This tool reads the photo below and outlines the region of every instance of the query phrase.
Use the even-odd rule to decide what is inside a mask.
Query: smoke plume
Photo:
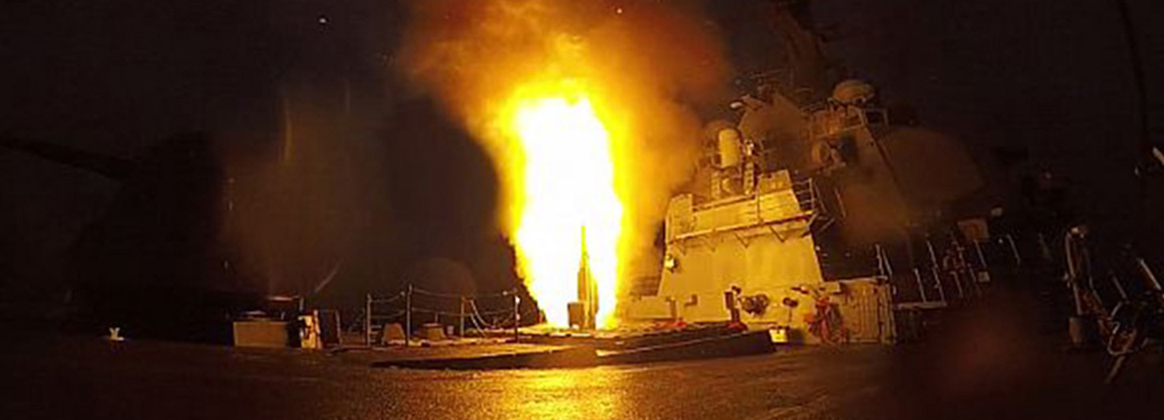
[[[716,27],[704,18],[699,2],[502,0],[419,0],[410,4],[410,15],[397,61],[397,69],[420,93],[435,96],[445,109],[469,130],[492,157],[500,175],[499,226],[504,232],[513,232],[515,205],[506,195],[512,195],[520,175],[509,168],[516,144],[499,125],[507,99],[531,80],[578,80],[604,105],[599,112],[605,121],[617,121],[611,132],[615,158],[616,190],[624,206],[620,278],[659,268],[632,267],[630,261],[651,253],[654,235],[673,190],[688,178],[700,148],[701,122],[694,109],[701,104],[723,103],[730,72]]]

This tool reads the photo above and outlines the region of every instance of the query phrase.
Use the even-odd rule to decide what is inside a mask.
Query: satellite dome
[[[871,101],[875,96],[875,88],[870,84],[861,80],[854,79],[850,79],[838,83],[834,88],[832,95],[832,99],[843,104],[860,104]]]

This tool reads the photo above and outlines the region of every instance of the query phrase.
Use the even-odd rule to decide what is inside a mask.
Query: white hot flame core
[[[564,98],[552,97],[530,100],[518,105],[515,123],[524,156],[522,205],[516,237],[520,267],[532,293],[550,324],[565,327],[568,322],[567,303],[577,300],[577,277],[582,250],[583,232],[585,228],[588,264],[598,292],[598,312],[596,318],[599,326],[610,325],[614,309],[618,268],[618,249],[622,218],[622,205],[615,191],[615,171],[612,157],[610,136],[587,98],[570,101]]]

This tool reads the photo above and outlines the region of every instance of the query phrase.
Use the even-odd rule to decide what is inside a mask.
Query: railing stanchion
[[[465,306],[466,298],[462,295],[460,299],[459,318],[459,336],[463,339],[465,336]]]
[[[405,347],[409,346],[411,342],[412,330],[412,324],[411,320],[412,316],[412,298],[413,288],[412,284],[409,284],[407,289],[405,298],[406,300],[406,308],[405,331]]]
[[[984,271],[989,271],[989,266],[979,241],[975,240],[973,242],[979,262],[981,266]]]
[[[1022,266],[1022,259],[1016,244],[1014,240],[1012,235],[1008,233],[1004,237],[1008,244],[1015,262],[1016,266]]]
[[[928,297],[924,283],[922,279],[919,271],[917,267],[914,267],[912,271],[916,282],[920,292],[920,296],[923,303],[928,302]]]
[[[520,298],[515,290],[513,297],[513,308],[514,330],[514,335],[515,343],[520,341],[519,333],[520,317],[519,306],[520,302]]]
[[[935,281],[940,300],[943,302],[948,302],[944,290],[941,277],[939,272],[938,261],[932,243],[928,237],[926,240],[926,245],[930,261],[931,271]]]
[[[371,339],[372,303],[372,294],[368,293],[366,296],[365,315],[364,319],[365,339],[365,346],[371,347],[372,343]]]

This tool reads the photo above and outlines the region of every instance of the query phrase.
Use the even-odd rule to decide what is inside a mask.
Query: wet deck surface
[[[1098,354],[1069,354],[1059,350],[1057,336],[1034,334],[1035,310],[1025,298],[999,294],[986,304],[950,315],[926,342],[892,347],[864,346],[801,349],[741,358],[574,369],[483,371],[447,371],[369,368],[363,355],[254,350],[240,351],[219,347],[136,341],[114,344],[95,339],[12,335],[0,351],[0,379],[7,389],[0,400],[0,418],[116,418],[120,419],[195,418],[368,419],[397,418],[434,419],[506,419],[529,418],[566,419],[905,419],[940,418],[989,419],[1164,418],[1164,373],[1157,352],[1135,360],[1119,385],[1107,389],[1100,385],[1104,368]]]
[[[347,359],[351,362],[370,362],[436,359],[464,359],[517,354],[541,353],[561,350],[569,348],[569,346],[490,342],[488,343],[456,344],[430,346],[424,347],[415,345],[411,347],[396,346],[378,347],[372,350],[362,349],[352,349],[336,355]]]

